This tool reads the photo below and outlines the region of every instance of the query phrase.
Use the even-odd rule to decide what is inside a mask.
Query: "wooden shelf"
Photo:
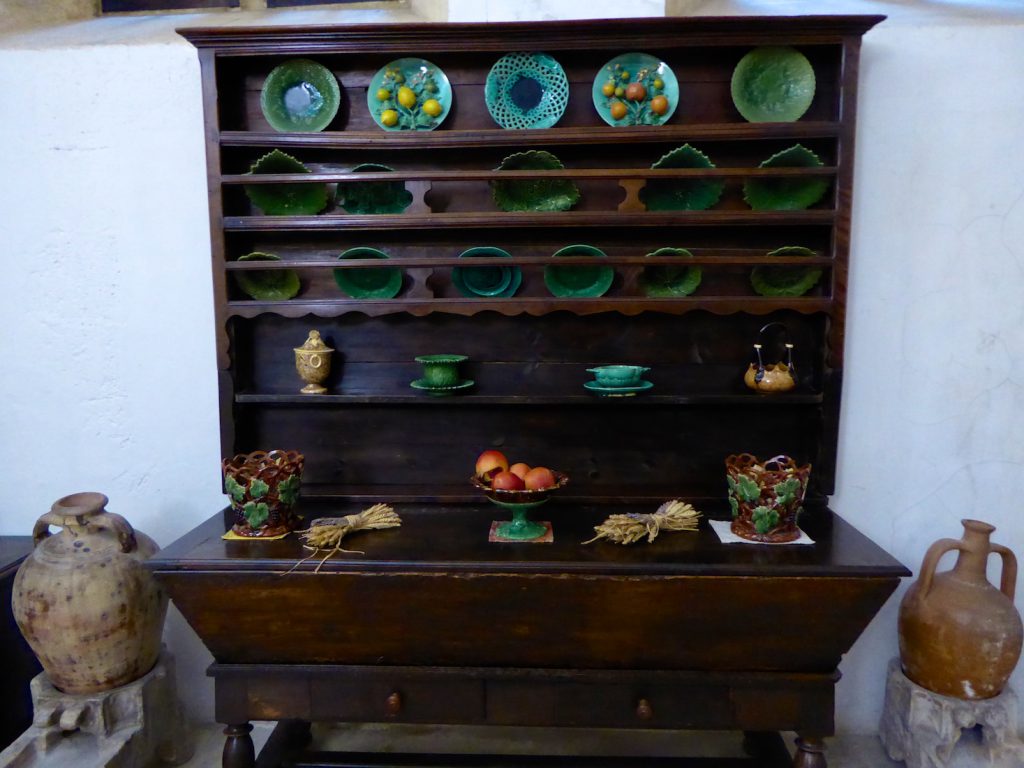
[[[755,256],[659,256],[655,258],[643,256],[608,256],[598,265],[660,267],[675,265],[720,266],[754,266],[758,265],[779,266],[789,265],[826,267],[833,264],[832,258],[817,256],[784,256],[770,257],[763,254]],[[493,266],[503,267],[537,265],[562,267],[576,265],[595,267],[594,257],[515,257],[473,257],[471,262],[456,256],[391,257],[387,261],[386,267],[458,267],[471,268]],[[282,259],[278,261],[229,261],[223,266],[230,271],[263,271],[269,269],[379,269],[383,266],[379,261],[366,259],[318,259]]]
[[[424,406],[480,405],[541,406],[555,405],[609,407],[613,405],[638,406],[734,405],[744,407],[772,407],[778,405],[794,405],[819,404],[823,401],[821,393],[789,393],[772,396],[759,395],[753,392],[733,394],[727,393],[682,395],[645,393],[630,397],[603,397],[588,393],[579,394],[545,395],[522,394],[517,395],[456,394],[440,397],[409,389],[409,394],[393,394],[389,395],[330,393],[319,395],[238,392],[234,398],[237,404],[299,405],[311,407],[366,404]]]

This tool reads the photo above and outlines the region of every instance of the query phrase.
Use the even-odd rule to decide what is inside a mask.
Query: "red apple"
[[[496,450],[487,450],[479,455],[475,465],[476,476],[483,478],[492,476],[498,472],[506,471],[510,468],[506,457],[500,452]]]
[[[525,463],[521,462],[514,464],[510,467],[509,471],[516,475],[525,481],[525,477],[529,472],[531,468]]]
[[[549,469],[545,467],[535,467],[528,473],[524,479],[525,488],[528,490],[539,490],[549,488],[556,485],[556,479],[553,472]]]
[[[500,471],[494,475],[491,481],[491,488],[497,490],[522,490],[525,488],[523,479],[509,471]]]

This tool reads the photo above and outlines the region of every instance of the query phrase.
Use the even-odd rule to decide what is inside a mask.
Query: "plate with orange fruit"
[[[670,67],[660,59],[645,53],[633,52],[619,55],[607,62],[595,76],[592,89],[593,102],[598,113],[607,124],[614,126],[661,125],[668,121],[678,106],[679,88],[677,79]]]
[[[377,125],[388,131],[417,130],[432,130],[438,127],[448,115],[452,102],[452,91],[448,78],[440,68],[427,60],[416,58],[403,58],[391,62],[380,69],[372,78],[367,90],[367,102],[370,113]]]

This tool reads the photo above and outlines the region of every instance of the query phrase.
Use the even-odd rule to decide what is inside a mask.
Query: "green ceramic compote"
[[[529,511],[547,502],[553,492],[568,484],[570,478],[564,473],[553,471],[556,482],[552,487],[535,490],[498,490],[490,487],[488,478],[473,477],[470,482],[482,491],[491,502],[510,511],[513,519],[497,526],[496,533],[500,538],[513,541],[531,541],[544,535],[548,529],[544,524],[528,520]]]

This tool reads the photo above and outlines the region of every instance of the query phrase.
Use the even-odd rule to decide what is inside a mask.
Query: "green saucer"
[[[669,298],[691,295],[701,283],[702,271],[699,266],[677,265],[656,267],[652,266],[644,268],[638,282],[648,297]],[[647,254],[647,257],[656,258],[660,256],[681,256],[692,257],[692,253],[686,249],[666,247]]]
[[[289,299],[297,295],[300,289],[300,281],[296,271],[290,269],[255,270],[239,270],[232,273],[236,283],[242,291],[256,301],[281,301]],[[237,261],[281,261],[280,257],[274,254],[259,252],[253,252],[239,257]]]
[[[317,62],[307,59],[294,59],[285,62],[274,68],[265,79],[260,96],[260,106],[265,118],[272,128],[280,132],[318,132],[327,127],[337,114],[341,100],[341,87],[331,71]]]
[[[599,385],[596,381],[590,381],[584,382],[584,387],[589,391],[603,397],[630,397],[646,391],[650,389],[654,386],[652,382],[642,380],[639,384],[632,386],[608,387]]]
[[[520,268],[515,266],[507,266],[491,267],[453,267],[452,272],[452,283],[463,296],[469,298],[507,298],[513,296],[521,285],[522,275]],[[499,248],[490,246],[479,246],[467,250],[460,254],[460,258],[487,257],[506,257],[511,258],[511,254]]]
[[[320,213],[327,206],[328,200],[327,184],[322,183],[289,183],[285,184],[254,184],[244,185],[244,191],[251,201],[266,215],[311,215]],[[309,169],[294,157],[276,149],[256,160],[250,167],[249,174],[293,174],[310,173]]]
[[[762,296],[779,297],[798,297],[805,294],[818,283],[824,271],[819,267],[791,265],[781,266],[758,265],[751,271],[750,280],[755,292]],[[769,252],[766,256],[789,256],[793,255],[816,256],[815,252],[807,248],[799,246],[787,246]]]
[[[561,298],[591,298],[601,296],[608,291],[614,281],[615,271],[612,267],[604,265],[592,266],[575,265],[571,266],[546,266],[544,270],[544,282],[551,295]],[[606,258],[606,254],[596,247],[580,244],[565,247],[555,253],[553,257],[580,256],[593,256],[599,258]]]
[[[734,104],[742,116],[750,122],[789,122],[798,120],[807,110],[813,101],[816,86],[814,68],[803,54],[791,47],[775,46],[764,46],[748,52],[735,67],[731,81],[731,93]]]
[[[411,387],[418,390],[424,391],[433,396],[448,396],[469,388],[475,385],[474,380],[463,380],[454,385],[440,387],[431,385],[424,379],[418,379],[409,383]]]
[[[781,177],[777,178],[748,178],[743,186],[744,198],[753,210],[802,210],[807,208],[821,200],[830,186],[830,180],[820,177]],[[785,167],[819,167],[824,164],[815,153],[799,144],[775,154],[760,164],[760,168]]]
[[[336,284],[348,296],[355,299],[391,299],[400,292],[403,280],[402,270],[396,268],[360,269],[337,269],[333,271]],[[338,259],[388,259],[387,254],[376,249],[364,246],[348,249],[340,255]]]
[[[703,210],[710,208],[718,202],[724,190],[725,182],[720,179],[649,179],[638,195],[648,211]],[[686,144],[667,153],[652,165],[652,169],[671,168],[714,168],[715,164],[703,153],[690,145]]]

